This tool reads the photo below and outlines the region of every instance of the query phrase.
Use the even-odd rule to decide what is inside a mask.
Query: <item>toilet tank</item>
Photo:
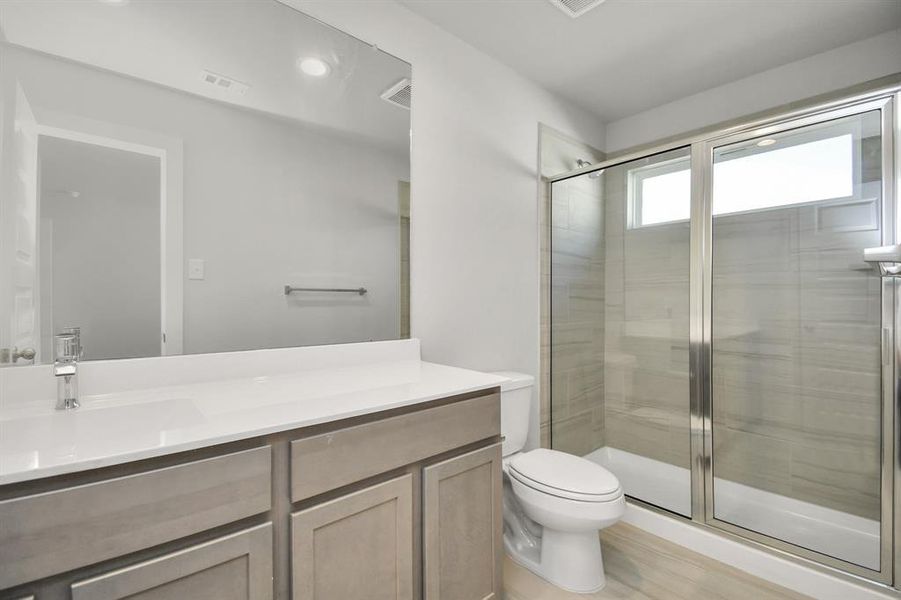
[[[528,435],[532,401],[532,391],[534,379],[531,375],[514,372],[502,371],[493,374],[507,379],[501,385],[501,432],[504,437],[502,451],[504,458],[519,451],[524,447]]]

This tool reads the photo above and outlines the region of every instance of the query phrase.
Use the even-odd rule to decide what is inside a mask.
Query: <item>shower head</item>
[[[592,165],[592,163],[580,158],[576,160],[576,169],[580,169]],[[602,171],[598,170],[589,174],[588,177],[592,179],[597,179],[600,175]]]

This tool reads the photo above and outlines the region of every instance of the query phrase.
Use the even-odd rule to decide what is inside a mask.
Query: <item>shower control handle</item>
[[[872,263],[875,262],[901,262],[901,244],[894,245],[868,248],[864,249],[864,261]]]
[[[865,249],[863,258],[864,262],[874,265],[879,271],[882,276],[895,276],[901,274],[901,245],[897,244],[888,246],[874,247]]]

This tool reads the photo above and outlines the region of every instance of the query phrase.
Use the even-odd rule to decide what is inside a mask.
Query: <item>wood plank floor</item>
[[[798,600],[808,597],[771,583],[626,524],[620,523],[603,531],[601,535],[603,552],[608,582],[604,590],[594,594],[573,594],[552,586],[506,557],[504,564],[504,583],[507,600],[608,600],[612,599],[649,600]]]

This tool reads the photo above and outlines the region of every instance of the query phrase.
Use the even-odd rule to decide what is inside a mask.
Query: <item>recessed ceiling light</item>
[[[755,144],[759,147],[764,147],[769,146],[775,144],[777,140],[776,140],[772,138],[769,138],[761,140]]]
[[[112,5],[123,5],[127,4],[130,0],[98,0],[102,3]]]
[[[304,74],[315,77],[323,77],[329,74],[331,69],[328,63],[319,58],[313,57],[306,57],[298,60],[298,66]]]

